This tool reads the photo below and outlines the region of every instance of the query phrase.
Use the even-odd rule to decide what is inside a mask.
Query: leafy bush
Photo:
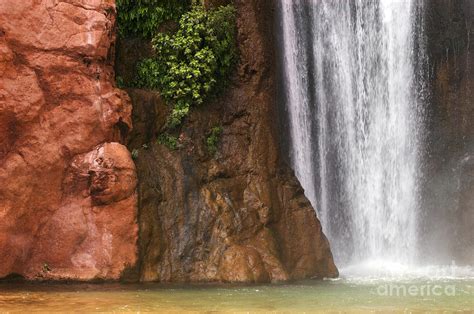
[[[146,87],[152,89],[159,89],[159,77],[160,73],[159,66],[156,60],[151,58],[147,58],[140,61],[137,65],[137,75],[135,79],[134,85],[138,87]]]
[[[167,147],[168,149],[175,150],[179,148],[179,142],[177,137],[164,132],[158,137],[158,143]]]
[[[216,126],[211,129],[211,130],[207,138],[206,139],[206,143],[208,151],[213,155],[217,152],[217,147],[223,130],[221,126]]]
[[[191,0],[117,0],[116,3],[118,15],[117,20],[119,27],[119,32],[121,36],[140,36],[144,38],[150,38],[155,35],[161,23],[171,20],[177,20],[182,14],[188,10],[191,4]]]
[[[145,59],[138,67],[138,77],[136,81],[137,86],[160,90],[163,97],[173,108],[168,121],[168,126],[172,128],[179,126],[188,113],[192,106],[201,104],[206,100],[217,93],[228,81],[229,77],[237,58],[235,39],[236,34],[235,19],[235,8],[230,5],[207,11],[202,5],[196,5],[188,12],[183,14],[179,22],[179,28],[175,34],[158,33],[152,41],[156,54],[155,59]]]

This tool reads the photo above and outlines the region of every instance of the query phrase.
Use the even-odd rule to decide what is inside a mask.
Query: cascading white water
[[[418,54],[415,47],[417,28],[417,10],[420,2],[413,0],[355,0],[351,1],[315,0],[299,1],[281,0],[284,83],[290,133],[290,156],[296,174],[305,189],[307,196],[318,211],[325,232],[330,240],[337,264],[344,266],[379,260],[407,265],[415,261],[417,250],[419,155],[419,140],[422,123],[421,113],[422,105],[417,101],[415,64]]]
[[[291,138],[299,140],[299,145],[293,145],[291,157],[295,172],[297,177],[306,183],[305,191],[307,196],[312,203],[316,202],[316,198],[315,183],[314,179],[315,171],[312,159],[312,150],[307,148],[312,146],[312,122],[313,118],[311,112],[308,94],[310,89],[308,77],[312,73],[308,73],[306,53],[307,42],[300,39],[304,37],[303,30],[295,27],[296,23],[301,23],[303,20],[296,20],[303,15],[304,6],[296,6],[290,1],[283,1],[282,15],[284,44],[285,81],[288,85],[296,88],[287,88],[287,104],[299,104],[296,106],[291,106],[288,111],[289,118],[291,121],[291,126],[299,126],[290,128]]]

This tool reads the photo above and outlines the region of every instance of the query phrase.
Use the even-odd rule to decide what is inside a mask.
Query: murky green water
[[[172,312],[179,313],[192,311],[207,312],[359,312],[375,311],[384,312],[462,311],[468,313],[474,312],[474,279],[458,280],[416,281],[389,281],[357,282],[345,280],[325,281],[307,281],[290,284],[245,286],[225,285],[208,285],[186,286],[146,284],[142,285],[96,284],[34,284],[0,283],[0,312],[18,311],[27,312],[37,311],[48,312],[80,311],[85,312]]]

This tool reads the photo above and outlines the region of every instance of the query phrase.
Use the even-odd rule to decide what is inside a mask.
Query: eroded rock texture
[[[148,91],[128,90],[134,104],[134,130],[130,137],[129,148],[139,151],[136,159],[138,178],[140,239],[139,243],[140,261],[135,274],[143,281],[196,281],[263,282],[314,277],[332,277],[338,275],[328,244],[315,213],[290,169],[280,158],[278,143],[278,127],[275,96],[275,69],[273,17],[275,0],[240,0],[234,2],[238,10],[238,39],[240,54],[240,62],[232,84],[219,99],[194,110],[184,127],[179,139],[180,149],[173,151],[157,143],[156,136],[163,127],[167,108],[158,95]],[[213,126],[222,126],[223,130],[215,157],[206,147],[206,138]],[[123,42],[121,53],[130,51]],[[119,55],[117,60],[127,60],[127,56]]]
[[[112,86],[113,71],[109,54],[114,41],[115,10],[113,1],[101,0],[70,0],[66,1],[48,0],[1,0],[0,8],[0,278],[16,273],[30,279],[73,279],[86,280],[96,278],[117,279],[127,265],[133,265],[136,260],[136,180],[135,167],[127,149],[119,143],[131,127],[129,96]]]

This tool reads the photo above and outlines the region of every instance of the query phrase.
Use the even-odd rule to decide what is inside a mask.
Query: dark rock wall
[[[337,273],[328,244],[315,213],[290,169],[280,158],[278,143],[278,124],[276,118],[275,83],[274,0],[239,0],[234,2],[238,11],[238,40],[240,60],[230,87],[216,100],[195,109],[185,123],[179,138],[180,150],[173,151],[157,143],[156,137],[165,122],[166,106],[157,94],[149,91],[129,90],[134,106],[133,114],[134,130],[130,135],[129,148],[138,150],[136,161],[138,175],[139,215],[139,264],[135,272],[130,274],[144,281],[206,281],[263,282],[314,277],[335,277]],[[222,126],[223,130],[217,152],[214,157],[207,151],[205,140],[211,128],[217,125]],[[117,56],[126,61],[127,57]]]
[[[425,172],[424,209],[426,214],[423,218],[424,253],[427,258],[440,259],[449,264],[453,258],[461,263],[470,264],[474,263],[474,43],[472,42],[474,33],[474,2],[469,0],[426,0],[426,23],[430,77],[430,94],[427,109]]]

